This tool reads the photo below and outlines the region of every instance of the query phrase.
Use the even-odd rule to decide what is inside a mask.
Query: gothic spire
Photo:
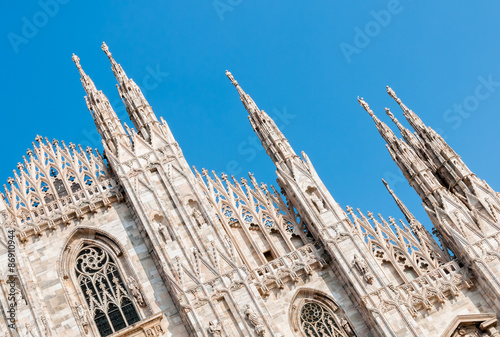
[[[393,198],[408,222],[410,229],[419,240],[426,249],[433,250],[436,255],[441,259],[445,259],[446,255],[437,243],[430,232],[426,230],[424,226],[420,223],[399,198],[390,187],[386,181],[383,178],[382,181],[390,194]]]
[[[436,168],[434,162],[429,161],[429,157],[424,147],[417,137],[407,128],[403,126],[390,110],[389,108],[385,108],[386,113],[397,127],[399,129],[400,133],[407,144],[411,146],[411,147],[428,166],[433,170],[434,172]]]
[[[119,143],[129,144],[128,137],[125,132],[120,120],[113,109],[107,98],[102,91],[98,90],[92,80],[84,71],[80,63],[80,59],[77,55],[73,54],[72,58],[80,74],[82,84],[87,95],[85,99],[87,106],[93,117],[97,128],[102,138],[106,144],[112,151],[116,152]]]
[[[252,126],[270,157],[276,165],[282,164],[284,162],[289,158],[296,158],[297,156],[287,140],[275,123],[264,110],[260,110],[256,104],[250,96],[246,94],[230,72],[226,70],[226,76],[230,79],[231,83],[235,86],[239,94],[241,100],[245,108],[249,114],[249,119]]]
[[[406,219],[410,224],[411,225],[413,221],[417,220],[414,216],[404,204],[397,196],[384,179],[381,180],[384,184],[386,188],[391,195],[405,217]]]
[[[412,111],[406,107],[391,88],[387,86],[387,92],[401,107],[406,118],[418,135],[421,151],[416,151],[424,160],[433,173],[440,178],[440,180],[446,188],[463,199],[469,194],[476,194],[478,188],[473,186],[479,184],[488,190],[489,186],[483,181],[476,179],[474,174],[461,159],[458,155],[446,142],[439,134],[430,127],[424,124],[422,120]]]
[[[111,63],[113,72],[118,82],[117,88],[122,99],[125,105],[130,118],[140,135],[145,139],[149,141],[151,140],[152,129],[159,124],[158,120],[151,107],[138,86],[131,78],[129,79],[120,64],[118,64],[112,56],[107,45],[103,41],[102,49],[108,57]]]
[[[418,116],[417,114],[416,114],[405,105],[400,98],[399,99],[393,89],[388,86],[386,86],[387,92],[396,102],[400,107],[402,110],[404,115],[414,130],[419,134],[426,128],[425,124],[422,121]]]
[[[127,80],[129,80],[120,64],[117,63],[112,56],[111,52],[110,52],[108,47],[105,42],[103,42],[101,48],[105,53],[108,57],[112,65],[112,70],[115,76],[120,84]]]
[[[391,129],[375,115],[370,107],[366,101],[364,101],[363,97],[359,98],[359,96],[357,99],[359,104],[360,104],[363,108],[372,118],[373,119],[378,130],[381,135],[388,144],[394,143],[397,139],[397,138]]]
[[[94,83],[91,79],[85,72],[82,67],[80,63],[80,58],[76,55],[73,52],[72,59],[73,61],[76,65],[81,77],[81,81],[83,86],[86,93],[89,97],[94,94],[95,95],[98,91]]]

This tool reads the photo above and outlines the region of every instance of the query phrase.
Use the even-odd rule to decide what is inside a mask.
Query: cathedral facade
[[[475,175],[447,143],[400,100],[389,86],[386,91],[399,105],[414,132],[404,127],[389,110],[385,110],[401,133],[400,138],[375,115],[363,98],[358,99],[387,143],[389,153],[419,197],[434,226],[434,235],[428,232],[383,181],[406,218],[406,222],[340,207],[327,189],[306,154],[297,155],[273,120],[246,94],[230,72],[226,72],[249,115],[250,123],[276,167],[278,187],[259,184],[254,175],[239,179],[190,168],[166,121],[156,116],[139,88],[102,44],[118,83],[117,87],[134,128],[122,123],[106,98],[81,67],[79,57],[73,55],[86,94],[85,99],[102,139],[104,152],[38,137],[8,180],[0,207],[0,262],[1,270],[0,323],[4,336],[42,337],[169,336],[226,337],[253,336],[271,337],[462,336],[500,336],[496,321],[500,306],[500,194]]]

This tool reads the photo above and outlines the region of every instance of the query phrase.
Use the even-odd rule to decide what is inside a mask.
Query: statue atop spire
[[[365,102],[363,97],[359,98],[359,95],[357,98],[358,102],[363,108],[366,112],[367,112],[373,117],[374,115],[373,111],[371,109],[366,101]]]
[[[391,87],[387,86],[386,87],[387,92],[399,105],[401,102],[401,101],[397,96],[393,89]]]
[[[87,95],[85,99],[88,108],[91,112],[95,123],[103,139],[112,151],[116,151],[119,142],[127,144],[128,140],[120,120],[111,106],[107,98],[102,91],[98,90],[90,77],[84,71],[80,63],[80,59],[77,55],[73,54],[72,59],[76,65],[81,76],[81,82]]]
[[[226,71],[225,73],[228,78],[229,78],[231,82],[235,87],[239,86],[238,82],[235,80],[232,74],[232,73],[227,70]]]
[[[77,55],[73,53],[72,55],[72,59],[73,61],[76,65],[79,70],[83,68],[81,67],[80,63],[80,59]]]
[[[104,41],[103,42],[101,48],[106,54],[109,58],[111,58],[111,54],[112,56],[111,52],[110,52],[108,47]]]

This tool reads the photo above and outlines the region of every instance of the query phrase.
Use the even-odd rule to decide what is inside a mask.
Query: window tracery
[[[85,297],[86,302],[89,309],[91,318],[95,323],[101,337],[107,336],[141,320],[134,304],[134,296],[129,293],[123,279],[118,266],[111,255],[104,249],[95,245],[86,244],[81,249],[77,255],[75,269],[78,283]]]
[[[300,325],[305,337],[345,337],[349,336],[338,320],[335,314],[330,311],[327,307],[315,301],[313,302],[308,302],[303,305],[300,312]]]
[[[341,307],[328,295],[318,290],[307,288],[302,288],[297,291],[292,300],[292,304],[290,307],[290,322],[295,337],[353,337],[357,336],[347,316]]]

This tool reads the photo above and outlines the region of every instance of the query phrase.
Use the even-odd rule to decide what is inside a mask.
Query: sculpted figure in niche
[[[83,326],[86,333],[88,333],[88,326],[89,324],[86,317],[86,313],[84,308],[83,307],[81,303],[75,302],[75,306],[77,313],[78,318]]]
[[[340,322],[343,329],[347,335],[348,336],[350,337],[355,336],[354,332],[351,327],[348,321],[343,317]]]
[[[222,329],[221,324],[218,320],[214,320],[209,322],[208,332],[213,336],[215,337],[219,337],[222,336]]]
[[[315,192],[312,192],[310,196],[310,198],[312,202],[320,213],[325,211],[326,210],[324,207],[323,200],[320,199]]]
[[[245,314],[252,325],[253,325],[256,332],[259,336],[265,336],[265,327],[264,327],[262,319],[257,315],[251,307],[247,304],[245,307]]]
[[[205,223],[205,221],[202,214],[201,213],[197,208],[194,208],[193,211],[193,216],[200,227],[202,227]]]
[[[160,234],[165,243],[166,242],[170,239],[170,236],[166,227],[160,221],[158,224],[158,230]]]
[[[131,277],[129,277],[127,281],[128,281],[128,287],[131,294],[136,300],[139,305],[139,306],[144,307],[146,304],[135,279]]]
[[[354,257],[353,262],[352,262],[354,266],[363,277],[363,278],[367,283],[372,284],[373,282],[373,276],[369,271],[368,265],[367,264],[364,260],[360,258],[355,254]]]

